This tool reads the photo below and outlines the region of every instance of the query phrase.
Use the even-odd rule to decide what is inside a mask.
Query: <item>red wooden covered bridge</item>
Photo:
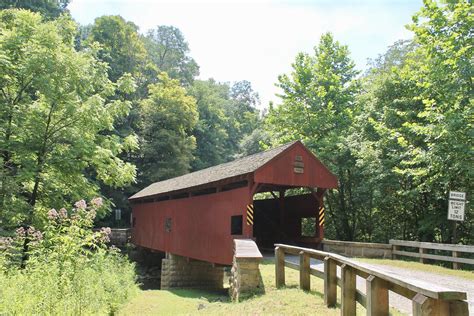
[[[324,211],[322,200],[324,192],[328,189],[337,187],[337,179],[299,140],[279,147],[185,175],[152,184],[129,198],[132,205],[132,242],[138,246],[213,263],[228,265],[232,264],[233,248],[233,240],[244,238],[254,239],[259,247],[272,247],[274,243],[317,245],[323,237]],[[314,236],[303,236],[302,231],[302,221],[306,218],[305,223],[315,223]],[[255,194],[267,192],[262,199],[254,199]],[[306,188],[298,193],[297,188]]]

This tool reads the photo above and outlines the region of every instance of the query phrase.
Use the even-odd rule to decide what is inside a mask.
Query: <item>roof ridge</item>
[[[214,168],[218,166],[224,166],[228,164],[234,163],[239,161],[245,159],[272,151],[288,145],[288,147],[292,145],[294,143],[298,142],[298,140],[290,142],[278,146],[276,147],[270,148],[266,150],[238,158],[230,161],[225,162],[215,165],[183,174],[178,176],[158,181],[156,181],[152,184],[161,182],[176,178],[177,178],[195,173],[202,171],[206,171],[206,170]]]
[[[210,183],[238,175],[241,175],[253,172],[258,169],[290,147],[300,141],[296,140],[285,144],[256,153],[235,159],[234,160],[219,164],[167,179],[154,182],[130,197],[130,199],[142,198],[144,197],[196,186],[206,183]],[[201,179],[197,181],[193,181],[193,177],[199,176],[201,174]],[[246,160],[250,160],[246,165],[241,163]],[[180,183],[180,181],[184,181],[188,183]],[[268,154],[274,151],[273,155]],[[230,166],[234,166],[234,168],[229,168]],[[186,181],[185,178],[191,178]],[[167,190],[165,187],[168,185]]]

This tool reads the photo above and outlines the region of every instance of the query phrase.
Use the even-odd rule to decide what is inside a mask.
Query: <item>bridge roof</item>
[[[300,141],[294,141],[269,150],[254,154],[225,163],[173,178],[158,182],[152,184],[130,197],[131,200],[143,198],[195,187],[242,175],[248,174],[254,172],[271,160],[282,153],[293,145]]]

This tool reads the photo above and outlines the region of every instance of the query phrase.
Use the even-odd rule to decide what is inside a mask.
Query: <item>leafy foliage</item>
[[[140,182],[145,185],[185,173],[189,170],[196,139],[191,134],[198,118],[195,99],[186,93],[177,80],[170,79],[166,73],[162,73],[159,77],[159,82],[149,87],[150,94],[148,98],[141,102],[141,127],[140,131],[141,149],[141,156],[139,161],[140,169]]]
[[[111,249],[106,246],[110,229],[103,229],[98,232],[92,232],[93,219],[101,204],[101,199],[93,199],[89,208],[83,199],[76,203],[76,208],[70,210],[62,209],[58,211],[51,209],[48,213],[48,221],[42,233],[30,226],[26,231],[23,227],[18,229],[15,239],[10,240],[10,246],[0,254],[0,312],[8,314],[63,314],[67,315],[88,314],[104,314],[115,313],[121,304],[135,294],[137,290],[134,277],[134,267],[116,250]],[[20,268],[22,249],[25,239],[29,240],[28,259],[24,268]]]
[[[97,183],[88,176],[92,173],[98,181],[114,186],[123,186],[133,181],[135,176],[135,167],[117,157],[122,152],[132,149],[132,140],[109,134],[117,118],[127,115],[131,104],[119,97],[118,91],[132,92],[134,85],[130,75],[125,75],[115,83],[107,79],[106,65],[95,58],[97,50],[93,47],[82,52],[75,51],[73,44],[76,26],[69,18],[63,17],[51,22],[42,22],[40,15],[26,11],[4,10],[0,12],[0,61],[2,65],[0,72],[0,100],[3,105],[0,111],[0,141],[2,169],[2,179],[1,218],[6,226],[25,222],[30,224],[45,215],[45,205],[57,205],[76,199],[80,196],[92,196],[98,193]],[[12,183],[15,193],[5,186]]]
[[[185,40],[183,35],[177,27],[160,25],[156,27],[156,29],[149,30],[144,40],[144,43],[151,61],[159,70],[167,73],[171,78],[180,80],[181,84],[188,86],[192,84],[195,78],[199,73],[199,67],[195,61],[188,55],[190,50],[189,49],[188,44]]]
[[[13,8],[24,9],[39,13],[48,19],[53,19],[58,17],[62,13],[68,12],[66,8],[70,2],[70,0],[5,0],[0,3],[0,9],[9,9]]]
[[[355,166],[356,161],[348,146],[348,137],[355,110],[355,96],[358,90],[358,86],[355,81],[356,72],[354,68],[354,63],[350,60],[348,48],[335,41],[331,34],[326,34],[321,37],[319,45],[314,48],[314,55],[300,53],[296,58],[291,75],[280,75],[279,84],[283,91],[282,98],[283,102],[280,106],[270,109],[266,122],[266,128],[273,141],[284,143],[292,140],[301,139],[329,168],[335,172],[339,179],[339,190],[328,194],[328,207],[331,215],[328,227],[334,227],[332,232],[338,239],[349,240],[355,238],[357,227],[357,218],[362,202],[362,198],[357,199],[359,192],[353,192],[356,185],[355,180],[358,176]]]
[[[273,141],[280,142],[301,138],[339,178],[339,190],[327,194],[326,204],[329,211],[326,231],[329,238],[375,241],[386,241],[391,238],[432,241],[472,243],[473,216],[470,207],[466,207],[466,220],[458,224],[457,237],[454,233],[454,223],[447,220],[448,194],[450,190],[472,192],[472,130],[472,71],[473,49],[471,44],[473,19],[471,14],[472,6],[468,1],[459,1],[442,4],[432,1],[424,1],[424,7],[413,18],[413,24],[408,27],[415,33],[414,41],[401,41],[396,43],[382,56],[373,62],[370,69],[361,77],[356,79],[352,63],[348,58],[347,48],[339,45],[330,35],[323,36],[313,56],[302,54],[297,55],[292,74],[280,76],[279,84],[283,91],[282,104],[271,110],[264,123]]]

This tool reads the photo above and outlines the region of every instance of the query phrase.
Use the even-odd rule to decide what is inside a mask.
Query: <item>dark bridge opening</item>
[[[316,194],[307,189],[298,188],[289,190],[269,191],[264,193],[256,194],[253,201],[254,209],[254,219],[253,234],[258,246],[262,249],[273,248],[274,243],[282,243],[317,248],[323,236],[323,229],[319,226],[320,221],[319,218],[320,204]]]

